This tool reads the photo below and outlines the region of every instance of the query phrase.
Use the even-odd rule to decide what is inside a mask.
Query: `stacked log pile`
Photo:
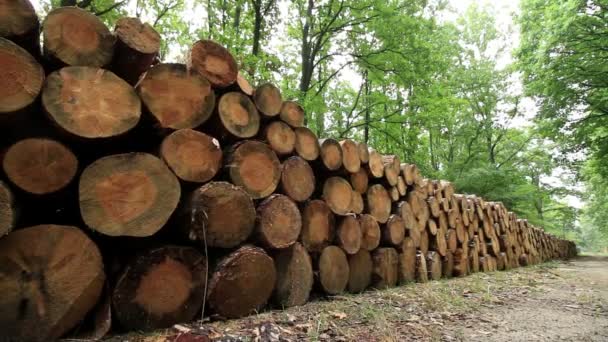
[[[403,163],[397,154],[383,154],[356,140],[319,139],[305,124],[303,107],[283,98],[278,88],[268,82],[253,88],[238,71],[237,63],[227,49],[211,41],[195,42],[185,64],[157,62],[160,38],[153,28],[132,17],[119,20],[113,33],[91,13],[70,6],[52,10],[41,26],[28,0],[0,1],[0,29],[0,134],[2,177],[0,189],[0,327],[5,338],[21,341],[49,341],[69,334],[83,337],[83,322],[99,320],[111,308],[114,328],[124,330],[161,328],[199,318],[201,314],[232,318],[251,314],[269,305],[284,307],[306,304],[312,293],[333,295],[486,271],[502,270],[575,255],[575,244],[557,238],[526,222],[501,204],[470,195],[458,194],[450,182],[424,179],[414,164]],[[111,324],[103,324],[97,335],[106,333]],[[41,28],[44,47],[38,41]]]

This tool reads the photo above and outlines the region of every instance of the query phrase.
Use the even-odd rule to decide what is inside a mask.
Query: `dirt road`
[[[238,320],[190,325],[144,335],[133,334],[116,337],[114,341],[145,341],[150,342],[173,341],[185,342],[200,341],[411,341],[608,341],[608,257],[581,257],[567,262],[556,262],[508,271],[488,274],[480,273],[464,278],[404,286],[381,291],[370,291],[363,294],[335,297],[331,300],[318,299],[304,306],[281,311],[272,311]]]

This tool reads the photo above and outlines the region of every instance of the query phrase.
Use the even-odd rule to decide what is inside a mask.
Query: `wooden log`
[[[234,144],[231,148],[227,150],[225,158],[225,166],[230,177],[232,183],[243,188],[253,199],[258,199],[266,197],[273,193],[276,189],[279,183],[281,176],[281,166],[278,158],[268,145],[258,141],[247,140]]]
[[[418,229],[413,212],[408,202],[404,201],[399,201],[395,207],[395,213],[399,214],[402,218],[404,222],[404,226],[406,230]]]
[[[209,247],[230,248],[237,247],[246,240],[254,230],[256,213],[252,198],[242,188],[226,182],[209,182],[189,194],[180,211],[181,227],[189,238],[204,243]]]
[[[435,197],[430,197],[426,200],[430,209],[431,215],[436,218],[438,218],[441,212],[441,210],[439,206],[439,202],[437,201]]]
[[[469,273],[469,269],[468,256],[467,251],[459,247],[454,254],[454,262],[453,275],[459,277],[465,276]]]
[[[362,292],[370,286],[372,278],[373,262],[370,252],[364,249],[361,249],[355,254],[348,256],[349,268],[349,278],[347,286],[348,291],[352,293],[358,293]]]
[[[238,71],[238,67],[234,58],[226,48],[210,40],[199,40],[193,44],[188,56],[188,67],[199,73],[209,81],[214,88],[225,88],[233,84],[237,79]]]
[[[341,219],[337,226],[336,233],[336,241],[337,245],[343,249],[346,253],[350,255],[355,254],[359,251],[361,247],[362,235],[361,227],[358,221],[354,215],[349,215],[342,218]]]
[[[372,178],[380,179],[384,177],[384,166],[381,154],[376,151],[372,149],[369,152],[369,161],[367,167],[368,172]]]
[[[346,139],[339,142],[342,149],[342,154],[343,158],[342,163],[345,170],[351,173],[355,173],[359,171],[361,164],[357,143],[349,139]]]
[[[454,257],[451,251],[447,251],[446,255],[442,257],[442,269],[443,277],[446,278],[450,278],[453,276],[454,264]]]
[[[35,58],[24,49],[7,39],[0,38],[0,63],[2,66],[0,69],[0,123],[10,120],[13,122],[18,121],[20,116],[31,110],[33,104],[40,93],[45,78],[44,71]],[[3,27],[5,22],[3,17],[4,11],[0,5],[0,35],[2,35]],[[25,2],[25,0],[20,1],[14,1],[14,6]],[[4,4],[10,7],[13,2],[10,4]],[[20,19],[16,15],[15,20]]]
[[[399,174],[398,179],[397,185],[396,187],[398,191],[399,197],[402,197],[406,195],[407,193],[407,184],[406,184],[403,176]]]
[[[298,127],[294,129],[296,136],[295,151],[299,156],[308,161],[314,161],[319,157],[320,153],[320,147],[319,142],[316,135],[309,129],[305,127]]]
[[[339,177],[330,177],[323,184],[322,196],[332,212],[338,215],[345,215],[350,212],[352,195],[353,191],[350,183],[343,178]]]
[[[436,235],[431,237],[430,238],[429,245],[430,249],[434,250],[435,251],[441,256],[445,256],[448,250],[447,246],[447,242],[445,234],[443,230],[438,230]]]
[[[341,248],[334,246],[327,246],[322,251],[318,263],[318,276],[320,288],[326,293],[330,295],[336,295],[341,293],[345,290],[349,280],[350,272],[349,264],[345,253]]]
[[[64,66],[86,66],[99,68],[110,65],[113,57],[115,38],[109,30],[98,17],[86,10],[75,7],[59,7],[50,11],[43,23],[42,29],[44,52],[45,57],[57,68]]]
[[[3,338],[9,341],[49,341],[57,339],[76,326],[94,306],[100,297],[105,281],[102,259],[100,252],[94,243],[79,229],[75,227],[50,225],[43,225],[18,230],[0,239],[0,273],[2,277],[1,286],[4,294],[0,298],[0,324]]]
[[[5,235],[9,233],[14,229],[17,219],[17,212],[16,203],[13,195],[11,190],[4,182],[0,181],[0,238]]]
[[[427,222],[427,229],[431,236],[435,236],[437,233],[438,229],[436,221],[432,218],[429,218]]]
[[[401,245],[403,240],[405,236],[405,227],[404,222],[400,215],[392,214],[389,218],[386,224],[382,225],[381,229],[382,241],[384,244],[392,246],[397,246]]]
[[[426,253],[425,253],[421,251],[416,253],[416,281],[419,282],[423,283],[428,282],[428,272],[426,262]]]
[[[274,262],[261,248],[245,245],[231,253],[220,261],[216,267],[209,281],[207,304],[211,311],[222,317],[229,318],[236,318],[245,316],[260,310],[264,307],[272,294],[276,281],[276,272]]]
[[[372,254],[373,263],[372,282],[372,286],[378,289],[382,289],[396,286],[399,279],[399,271],[398,264],[399,264],[397,251],[393,248],[387,248],[377,248]]]
[[[350,212],[356,214],[362,214],[364,210],[364,203],[363,198],[361,194],[353,190],[351,198]]]
[[[358,217],[362,233],[361,248],[368,251],[372,251],[378,247],[380,243],[381,235],[380,227],[374,217],[368,214],[363,214]]]
[[[186,182],[199,183],[204,183],[212,179],[220,171],[222,164],[223,154],[218,140],[206,134],[190,129],[182,129],[174,132],[165,138],[162,143],[160,149],[160,156],[178,178]]]
[[[80,211],[82,218],[88,227],[103,234],[113,236],[127,236],[142,237],[152,235],[165,225],[177,206],[181,192],[178,180],[162,161],[152,155],[144,153],[128,153],[107,156],[96,160],[84,170],[80,178],[79,189],[79,197]]]
[[[428,251],[429,247],[429,238],[427,230],[425,230],[420,233],[420,240],[419,249],[425,256]]]
[[[368,188],[367,192],[366,201],[366,206],[369,213],[371,215],[380,223],[386,223],[390,215],[391,211],[392,202],[386,189],[380,184],[374,184]]]
[[[399,284],[404,284],[416,281],[416,247],[413,240],[409,237],[406,237],[402,243],[399,254]]]
[[[260,116],[253,102],[247,96],[237,92],[228,92],[220,97],[217,109],[220,122],[223,127],[229,136],[244,139],[253,137],[259,132],[260,126]]]
[[[141,114],[141,101],[133,88],[127,83],[109,71],[98,68],[73,66],[75,67],[66,67],[49,75],[45,83],[42,93],[42,101],[43,107],[53,123],[65,132],[72,136],[89,139],[98,139],[115,137],[123,134],[134,128],[139,121]]]
[[[456,234],[456,231],[453,229],[448,229],[446,238],[447,242],[447,247],[450,252],[453,253],[455,252],[458,246],[458,242]]]
[[[390,186],[396,186],[398,181],[398,177],[400,174],[400,161],[398,156],[394,155],[382,155],[382,161],[384,168],[384,175],[385,179]]]
[[[297,242],[288,248],[281,250],[274,256],[274,260],[276,271],[276,283],[272,301],[282,308],[304,305],[308,300],[314,282],[312,262],[310,257],[307,251],[301,244]]]
[[[240,91],[246,95],[251,96],[253,96],[255,89],[246,78],[240,70],[237,74],[237,77],[235,85],[238,91]]]
[[[200,311],[206,289],[207,259],[193,247],[168,246],[147,250],[135,257],[126,267],[118,279],[112,294],[112,304],[115,316],[122,326],[130,330],[146,330],[168,328],[175,324],[191,321]]]
[[[38,17],[33,6],[29,0],[4,0],[0,2],[0,37],[10,40],[24,49],[37,58],[40,56],[40,44],[39,40],[40,34],[40,25]]]
[[[358,172],[350,174],[350,182],[353,188],[353,190],[361,194],[365,194],[367,191],[369,183],[369,179],[366,171],[362,168],[361,167],[359,171]]]
[[[119,19],[116,23],[114,33],[116,37],[116,42],[112,65],[112,70],[120,77],[133,86],[137,83],[141,75],[148,71],[158,57],[160,48],[161,36],[150,24],[141,22],[139,18],[133,17],[125,17]],[[184,106],[184,103],[179,104]]]
[[[320,156],[319,161],[321,165],[324,170],[334,171],[338,170],[342,166],[343,154],[342,148],[337,140],[329,138],[319,140],[320,150]]]
[[[279,115],[280,119],[285,122],[290,126],[294,128],[300,127],[304,127],[305,114],[303,109],[298,103],[291,101],[284,101],[281,108]]]
[[[390,197],[392,202],[396,202],[399,201],[400,197],[399,191],[398,190],[396,186],[393,186],[388,189],[389,193],[389,197]]]
[[[322,251],[334,240],[335,232],[335,218],[328,205],[322,200],[312,200],[306,204],[302,212],[302,226],[301,241],[306,250],[312,253],[317,253]]]
[[[370,152],[369,154],[369,148],[367,144],[363,142],[359,142],[358,141],[357,146],[359,157],[361,164],[367,164],[369,161]]]
[[[216,99],[210,83],[204,77],[189,69],[183,64],[158,64],[147,71],[137,86],[136,90],[142,101],[155,127],[161,130],[172,130],[198,127],[209,119],[215,106]]]
[[[40,195],[47,195],[61,190],[71,183],[75,176],[78,168],[78,161],[72,151],[64,145],[54,140],[43,138],[30,138],[21,140],[9,147],[4,156],[2,166],[4,172],[11,183],[21,190],[29,194]]]
[[[286,248],[294,244],[300,235],[302,224],[302,220],[300,212],[294,201],[285,195],[273,194],[260,203],[257,208],[256,233],[259,240],[264,247],[274,249]]]
[[[280,90],[277,87],[270,83],[264,83],[256,88],[253,95],[253,99],[256,106],[259,112],[266,117],[273,117],[279,115],[282,107],[283,102]]]
[[[293,156],[284,161],[281,167],[281,180],[280,187],[283,193],[298,202],[306,201],[313,194],[315,185],[315,176],[313,171],[309,164],[303,159],[297,156]]]
[[[278,156],[291,155],[295,148],[295,142],[296,138],[293,129],[285,123],[281,121],[273,121],[264,127],[263,138]]]
[[[441,279],[442,275],[442,263],[441,256],[437,252],[433,251],[429,251],[426,255],[426,263],[428,275],[428,280],[437,280]]]

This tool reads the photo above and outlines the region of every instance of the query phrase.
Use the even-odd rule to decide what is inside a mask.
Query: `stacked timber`
[[[313,291],[330,295],[469,274],[473,272],[502,270],[575,255],[575,244],[551,236],[498,203],[456,192],[451,182],[424,179],[416,165],[402,161],[398,154],[383,154],[354,139],[321,138],[304,126],[305,110],[296,102],[284,98],[277,87],[267,82],[253,87],[239,72],[234,56],[218,43],[205,40],[194,42],[185,64],[157,62],[161,36],[150,26],[134,18],[120,18],[113,33],[96,17],[77,7],[52,9],[42,25],[28,0],[0,1],[0,144],[1,150],[0,211],[0,330],[9,341],[49,341],[68,335],[79,336],[88,321],[97,322],[98,311],[112,307],[114,322],[97,328],[97,337],[113,329],[132,330],[163,328],[204,315],[231,318],[252,314],[267,306],[286,307],[307,303]]]

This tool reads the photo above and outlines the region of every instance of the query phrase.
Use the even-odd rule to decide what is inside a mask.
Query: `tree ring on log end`
[[[41,91],[44,79],[44,71],[40,65],[27,51],[10,41],[0,37],[0,78],[0,114],[6,114],[15,112],[24,109],[33,103]]]

